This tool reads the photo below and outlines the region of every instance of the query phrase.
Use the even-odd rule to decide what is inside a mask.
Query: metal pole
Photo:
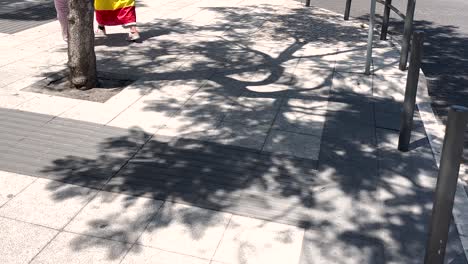
[[[372,60],[372,52],[373,38],[374,30],[375,18],[376,0],[371,0],[370,15],[369,28],[368,39],[367,50],[366,63],[365,70],[365,74],[369,75],[371,74],[370,69],[371,64]]]
[[[459,106],[455,106],[450,109],[442,153],[438,178],[436,188],[428,239],[427,243],[424,264],[443,264],[445,253],[454,200],[462,155],[464,143],[464,135],[468,121],[468,108]]]
[[[408,58],[408,54],[411,38],[413,27],[414,14],[415,10],[416,0],[408,0],[406,13],[404,25],[404,30],[403,34],[402,47],[399,65],[399,69],[401,70],[405,70]]]
[[[407,75],[407,79],[406,86],[404,102],[401,117],[400,133],[399,138],[398,149],[401,151],[408,151],[410,142],[413,119],[418,83],[419,79],[419,75],[421,64],[422,54],[424,39],[424,32],[414,32],[413,35],[413,46],[412,44],[410,63]]]
[[[308,7],[310,7],[311,0],[306,0],[305,6]]]
[[[386,40],[387,36],[388,29],[389,23],[390,11],[391,11],[390,7],[392,3],[392,0],[385,0],[385,5],[383,17],[383,22],[382,26],[380,39],[382,40]]]
[[[351,4],[352,0],[347,0],[346,3],[345,11],[344,16],[344,20],[349,20],[350,11],[351,7]]]

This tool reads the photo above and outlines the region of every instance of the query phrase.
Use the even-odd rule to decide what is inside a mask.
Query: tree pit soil
[[[55,96],[57,96],[103,103],[120,92],[134,82],[136,79],[131,77],[117,74],[101,72],[98,73],[98,87],[86,90],[79,90],[71,86],[68,76],[68,72],[62,72],[56,73],[37,82],[21,90],[24,91],[31,92]]]

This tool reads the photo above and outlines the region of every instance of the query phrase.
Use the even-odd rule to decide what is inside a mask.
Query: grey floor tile
[[[219,143],[221,144],[230,145],[260,150],[262,147],[273,119],[270,119],[270,124],[252,125],[247,125],[239,121],[239,122],[232,123],[226,121],[221,123],[220,126],[215,129],[208,131],[203,137],[199,138],[201,140]]]
[[[130,196],[121,194],[105,192],[100,192],[65,228],[66,231],[119,241],[123,242],[134,243],[143,231],[149,221],[157,212],[163,202],[146,198]]]
[[[381,128],[395,130],[399,131],[400,129],[401,121],[402,115],[401,117],[401,112],[382,112],[376,111],[375,113],[375,117],[376,127]],[[424,133],[424,125],[417,111],[415,111],[413,119],[413,128],[412,126],[413,131],[421,132]]]
[[[138,243],[144,245],[170,251],[208,259],[212,257],[231,218],[231,214],[218,212],[181,204],[165,203],[163,207],[149,225],[143,233]]]
[[[62,232],[49,244],[47,246],[31,263],[72,263],[120,263],[125,254],[130,248],[130,244],[126,244],[114,241],[97,238],[64,232]]]
[[[31,185],[0,209],[0,215],[18,220],[41,225],[53,228],[59,229],[65,226],[86,204],[93,196],[96,192],[95,190],[62,183],[41,179]]]
[[[375,128],[374,126],[351,122],[344,123],[341,121],[336,121],[332,119],[327,118],[322,135],[323,140],[331,140],[329,141],[338,140],[346,140],[350,144],[364,144],[372,146],[375,146],[376,142]]]
[[[271,152],[287,154],[298,157],[315,160],[318,160],[318,157],[320,145],[320,137],[294,133],[284,131],[276,130],[272,130],[268,136],[263,150]]]
[[[2,206],[10,200],[25,188],[33,182],[36,178],[18,174],[0,171],[0,207]]]
[[[0,262],[5,264],[22,263],[29,263],[34,256],[39,253],[42,248],[47,245],[48,242],[54,238],[58,231],[51,229],[15,220],[7,219],[0,216],[0,239],[2,242],[0,245]]]
[[[299,111],[293,108],[282,107],[277,116],[273,125],[273,129],[304,134],[312,135],[320,137],[321,136],[325,120],[325,111]]]
[[[155,263],[156,259],[158,264],[210,264],[210,259],[202,259],[191,256],[179,254],[148,247],[146,247],[139,245],[135,245],[123,259],[122,264],[148,264]]]
[[[283,263],[287,262],[294,263],[298,262],[304,233],[303,229],[287,225],[269,222],[256,219],[238,216],[234,216],[231,220],[227,229],[213,259],[220,262],[237,264],[244,263],[256,263],[260,264],[267,263]]]
[[[381,264],[385,263],[385,252],[383,243],[377,238],[371,236],[367,236],[351,231],[339,231],[337,230],[334,232],[328,228],[325,228],[321,230],[307,230],[305,234],[302,249],[300,264],[325,263],[353,263],[360,264],[369,263]]]

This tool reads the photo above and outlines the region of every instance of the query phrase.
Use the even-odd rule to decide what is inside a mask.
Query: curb
[[[440,168],[440,161],[445,133],[445,127],[437,118],[433,111],[427,83],[427,79],[422,69],[421,68],[420,72],[416,102],[417,107],[425,129],[437,167]],[[466,185],[459,176],[457,186],[452,213],[455,225],[457,229],[466,261],[468,262],[468,196],[464,186]],[[401,46],[397,39],[388,32],[387,35],[387,41],[396,47],[401,51]],[[464,171],[468,171],[468,166],[466,166],[462,163],[460,167],[460,176]],[[368,25],[359,20],[350,17],[349,21],[360,23],[367,27]],[[380,25],[376,25],[375,30],[380,33]]]
[[[416,101],[419,113],[423,122],[426,133],[438,168],[440,168],[440,162],[444,138],[445,136],[445,127],[437,118],[433,111],[427,83],[427,79],[422,69],[421,68],[418,85],[418,91]],[[465,258],[468,262],[468,196],[464,187],[466,185],[459,176],[457,186],[452,213],[463,249]],[[387,34],[388,40],[389,41],[401,50],[401,46],[391,34]],[[460,175],[467,169],[463,163],[460,165]]]

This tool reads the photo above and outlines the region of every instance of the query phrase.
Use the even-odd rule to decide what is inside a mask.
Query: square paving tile
[[[309,159],[318,160],[318,156],[320,148],[320,137],[283,131],[277,130],[272,130],[268,136],[266,143],[263,149],[265,151],[286,154]]]
[[[315,100],[319,100],[322,98],[326,98],[332,85],[333,71],[332,69],[312,68],[297,68],[294,72],[293,79],[291,83],[291,88],[287,96],[290,98],[297,98]]]
[[[135,242],[144,229],[151,218],[155,215],[163,202],[155,200],[141,197],[135,197],[121,194],[106,192],[100,192],[73,220],[65,229],[67,231],[120,241],[131,243]]]
[[[35,94],[25,93],[14,93],[16,94],[1,95],[0,98],[0,107],[11,108],[15,108],[20,105],[25,103],[26,102],[35,98]]]
[[[328,230],[328,228],[323,228],[320,230],[308,230],[305,234],[300,264],[308,264],[312,263],[317,264],[342,263],[359,264],[367,263],[378,264],[386,263],[384,257],[384,247],[382,242],[377,238],[358,234],[352,230],[343,232]]]
[[[332,91],[334,93],[340,94],[342,93],[368,96],[372,96],[372,76],[368,76],[363,74],[345,73],[337,72],[333,78]]]
[[[323,128],[326,117],[325,118],[326,111],[308,111],[300,110],[298,111],[294,109],[283,107],[280,111],[274,123],[273,128],[279,130],[298,133],[312,135],[320,137],[322,133]]]
[[[47,264],[68,263],[72,264],[79,263],[120,263],[123,257],[130,247],[130,244],[81,235],[64,232],[62,232],[30,263],[35,264]]]
[[[91,102],[87,101],[81,103],[70,109],[61,114],[60,117],[73,119],[85,121],[102,124],[106,124],[114,118],[121,112],[127,108],[125,107],[117,107],[112,105],[104,104],[96,102]]]
[[[83,208],[86,204],[95,194],[95,190],[78,186],[60,183],[43,179],[39,179],[23,191],[0,209],[0,215],[19,220],[31,223],[38,224],[49,227],[59,229],[65,226],[81,208]]]
[[[72,99],[54,96],[39,95],[31,100],[29,100],[18,106],[16,108],[20,110],[51,115],[56,116],[79,104],[81,102],[78,100]]]
[[[281,104],[281,100],[272,98],[264,98],[260,97],[254,98],[240,97],[237,101],[232,108],[226,115],[224,121],[231,123],[242,123],[242,124],[255,126],[258,125],[271,125],[279,108]]]
[[[300,57],[300,60],[297,66],[299,68],[324,67],[328,67],[333,68],[337,57],[337,48],[330,46],[326,47],[312,44],[308,44],[303,47],[297,52]]]
[[[246,264],[253,263],[257,264],[294,263],[298,263],[301,251],[301,247],[304,233],[303,229],[287,225],[281,224],[250,218],[238,216],[233,216],[213,259],[222,263],[237,264]]]
[[[0,263],[4,264],[21,263],[28,263],[58,232],[58,231],[51,229],[10,219],[0,217]]]
[[[149,110],[142,110],[130,108],[120,114],[114,119],[106,125],[119,127],[124,128],[139,128],[149,133],[153,133],[163,126],[174,114],[177,111],[164,112],[160,112],[148,109]]]
[[[406,76],[402,77],[398,76],[378,75],[373,75],[373,82],[372,86],[373,86],[372,92],[374,97],[378,98],[380,101],[392,103],[393,102],[403,102],[404,98],[405,91],[406,85]]]
[[[259,150],[261,149],[265,141],[270,125],[249,125],[238,123],[223,122],[215,129],[207,131],[206,135],[204,135],[197,139],[203,140],[229,145],[233,145],[243,147]]]
[[[212,257],[229,221],[231,214],[218,212],[180,204],[172,203],[167,203],[160,210],[154,220],[152,220],[138,242],[140,244],[170,251],[208,259]]]
[[[350,48],[343,48],[338,51],[338,55],[336,57],[336,61],[335,68],[337,72],[361,73],[365,73],[366,57],[366,51],[365,47],[357,49],[354,47]],[[373,66],[371,62],[371,71],[373,71]]]
[[[183,114],[175,116],[167,122],[165,126],[157,131],[157,135],[170,136],[176,136],[190,138],[196,138],[201,135],[204,135],[206,130],[214,129],[221,124],[222,116],[210,116],[210,113],[204,113],[202,109],[200,113],[196,110],[192,113],[191,111],[186,111]]]
[[[122,264],[150,264],[154,263],[163,264],[209,264],[211,260],[198,258],[194,257],[170,252],[148,247],[141,246],[136,244],[125,257],[122,262]]]
[[[36,178],[28,176],[21,175],[19,174],[0,171],[0,207],[8,201],[33,182]]]

